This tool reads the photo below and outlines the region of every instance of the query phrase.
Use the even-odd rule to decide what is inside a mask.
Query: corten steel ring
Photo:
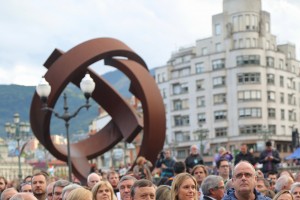
[[[88,161],[104,153],[112,148],[123,139],[130,143],[143,129],[143,137],[140,151],[138,156],[143,156],[154,163],[158,154],[164,146],[166,124],[164,104],[159,90],[154,79],[149,72],[145,63],[140,56],[135,53],[126,45],[118,40],[110,38],[99,38],[90,40],[76,46],[67,52],[63,52],[56,49],[47,60],[44,65],[48,70],[44,77],[52,87],[51,93],[48,98],[48,107],[54,107],[59,97],[67,85],[72,81],[78,88],[81,80],[88,71],[96,84],[95,90],[92,95],[92,98],[105,109],[112,119],[105,127],[92,136],[77,143],[70,144],[71,152],[71,160],[74,175],[86,184],[86,178],[90,171],[90,165]],[[30,119],[32,130],[36,137],[52,155],[61,160],[67,161],[67,149],[66,145],[58,145],[53,143],[50,137],[50,124],[52,113],[41,111],[42,103],[36,92],[32,101],[30,113]],[[104,59],[106,65],[111,65],[124,73],[131,80],[130,91],[141,101],[143,112],[143,117],[139,116],[136,112],[123,98],[118,92],[92,70],[88,68],[91,64]]]

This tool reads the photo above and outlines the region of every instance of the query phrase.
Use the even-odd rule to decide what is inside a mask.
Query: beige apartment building
[[[196,41],[194,46],[181,48],[172,55],[167,64],[155,69],[155,78],[161,91],[166,109],[167,126],[166,135],[167,133],[166,147],[170,147],[178,159],[184,159],[188,154],[190,145],[197,144],[202,147],[206,158],[206,162],[212,161],[212,157],[217,151],[218,147],[223,146],[233,152],[237,151],[241,143],[246,143],[258,154],[264,147],[264,142],[270,140],[283,157],[292,151],[291,138],[291,132],[299,128],[300,95],[299,62],[296,58],[295,45],[290,43],[286,44],[277,44],[276,36],[272,34],[270,13],[262,10],[262,0],[223,0],[223,12],[212,16],[212,36],[208,38],[203,38]]]

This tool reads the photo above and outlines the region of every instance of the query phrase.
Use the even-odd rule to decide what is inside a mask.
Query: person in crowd
[[[292,178],[295,183],[295,179],[292,173],[288,170],[283,170],[279,172],[278,177],[283,176],[281,175],[286,175]]]
[[[171,199],[171,187],[166,185],[161,185],[157,187],[156,192],[156,200],[167,200]]]
[[[243,143],[244,144],[241,144],[240,148],[240,152],[235,156],[234,165],[235,165],[241,161],[241,160],[245,160],[252,164],[253,166],[257,163],[256,162],[252,154],[248,150],[247,144]]]
[[[280,176],[277,180],[275,184],[275,191],[278,192],[282,190],[290,190],[291,188],[291,186],[294,182],[292,178],[290,176],[286,175],[281,175],[283,176]]]
[[[271,198],[274,198],[272,197],[276,194],[271,190],[270,189],[270,185],[268,180],[262,177],[258,177],[257,179],[256,190],[260,192],[262,195],[267,196]]]
[[[75,189],[80,188],[81,188],[83,187],[77,184],[72,183],[63,188],[62,193],[62,200],[66,200],[68,195],[69,195],[69,193]]]
[[[8,200],[14,195],[18,193],[16,189],[12,187],[13,188],[8,188],[4,190],[1,194],[0,200]]]
[[[7,187],[7,183],[8,183],[6,178],[2,176],[0,176],[0,196],[1,194]]]
[[[225,147],[219,147],[218,152],[217,156],[216,154],[214,161],[215,159],[215,163],[216,163],[221,159],[225,159],[229,161],[230,162],[232,161],[233,157],[233,156],[230,151],[227,151]]]
[[[225,189],[223,178],[219,176],[213,175],[208,175],[203,181],[203,185],[202,183],[201,188],[203,195],[203,200],[220,200],[223,198]]]
[[[138,179],[147,179],[151,181],[152,181],[152,175],[150,169],[152,166],[151,162],[147,160],[146,159],[145,157],[141,156],[139,156],[136,161],[137,165],[134,166],[133,170],[134,176]]]
[[[37,198],[32,194],[34,193],[23,192],[19,192],[21,193],[18,193],[11,197],[10,200],[37,200]]]
[[[156,186],[150,181],[146,179],[142,179],[135,181],[135,182],[131,188],[130,194],[131,198],[131,200],[138,200],[149,199],[153,200],[156,199]]]
[[[33,175],[31,181],[32,191],[35,197],[39,200],[45,200],[46,198],[46,190],[48,179],[48,175],[46,173],[42,172],[38,172]]]
[[[225,185],[227,182],[230,178],[230,167],[231,169],[229,161],[225,158],[223,158],[219,160],[218,159],[217,166],[218,175],[222,177]]]
[[[68,195],[66,199],[67,200],[92,200],[92,192],[89,190],[82,187],[78,188],[77,188],[71,191]]]
[[[126,175],[122,177],[119,182],[118,186],[120,194],[120,199],[123,200],[130,200],[130,190],[132,186],[137,179],[135,177],[128,175]]]
[[[118,186],[119,180],[119,174],[115,171],[110,171],[107,176],[109,182],[113,188],[115,194],[116,196],[117,192],[119,192]]]
[[[53,198],[53,187],[55,182],[51,182],[47,185],[46,190],[46,194],[47,198],[45,199],[49,200],[52,200]]]
[[[294,178],[295,178],[295,182],[300,182],[300,170],[298,170],[295,175]]]
[[[61,179],[61,180],[56,181],[53,186],[53,193],[52,191],[53,196],[52,200],[61,200],[62,198],[62,192],[64,188],[65,187],[69,185],[70,183],[69,181]]]
[[[32,193],[32,189],[31,182],[23,182],[25,183],[21,183],[20,188],[20,192],[28,192]]]
[[[92,189],[92,199],[95,200],[115,200],[117,199],[115,195],[114,191],[111,185],[108,181],[101,181],[95,185]]]
[[[277,177],[278,173],[273,171],[269,171],[268,173],[267,171],[266,178],[269,182],[270,186],[270,190],[275,191],[275,184],[277,180]]]
[[[203,165],[198,165],[194,166],[191,172],[191,173],[195,178],[199,186],[201,186],[202,182],[204,179],[204,178],[208,176],[208,172],[205,166]]]
[[[119,170],[118,171],[121,178],[123,176],[126,175],[127,171],[127,169],[124,163],[122,161],[119,166]]]
[[[198,200],[199,198],[199,194],[198,189],[199,191],[198,185],[196,180],[191,174],[187,173],[181,173],[176,176],[172,184],[171,189],[171,200],[184,200],[188,199],[193,200]]]
[[[296,182],[291,186],[291,191],[290,189],[292,196],[293,194],[294,199],[296,200],[300,200],[300,182]]]
[[[190,155],[185,159],[185,163],[187,170],[187,172],[191,173],[193,168],[195,165],[199,165],[199,164],[203,165],[203,159],[199,152],[199,150],[197,146],[196,145],[192,145],[190,148]]]
[[[161,171],[161,175],[162,179],[164,177],[168,177],[168,178],[173,176],[174,175],[173,170],[174,165],[176,161],[171,157],[171,152],[172,151],[168,150],[163,151],[165,152],[165,157],[162,161],[160,165]]]
[[[225,185],[225,191],[227,191],[233,188],[234,186],[233,185],[232,178],[228,180]]]
[[[279,191],[274,197],[273,200],[294,200],[294,199],[290,191],[288,190],[283,190]]]
[[[93,172],[89,174],[87,178],[87,184],[88,188],[92,189],[95,184],[99,182],[100,182],[100,177],[97,173]]]
[[[255,174],[255,169],[252,164],[247,161],[241,161],[234,167],[232,180],[234,188],[227,191],[227,192],[223,198],[223,200],[255,200],[253,199],[260,200],[270,200],[270,198],[264,196],[255,189],[256,183],[257,178]]]
[[[277,163],[278,165],[281,161],[278,151],[272,148],[272,143],[269,141],[267,141],[266,144],[266,149],[263,151],[261,153],[259,157],[259,163],[261,163],[263,165],[262,170],[263,173],[266,174],[270,171],[274,171],[277,172]]]
[[[174,176],[167,179],[163,184],[166,185],[171,186],[175,176],[181,173],[182,173],[186,172],[186,168],[185,163],[181,161],[177,161],[177,163],[176,161],[173,168]]]
[[[32,178],[32,175],[29,175],[25,177],[22,182],[31,182]]]

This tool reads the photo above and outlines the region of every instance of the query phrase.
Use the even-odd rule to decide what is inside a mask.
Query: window
[[[208,53],[207,47],[203,47],[202,50],[202,55],[207,55]]]
[[[216,137],[226,137],[227,135],[227,128],[225,127],[221,127],[223,128],[216,128],[215,131]]]
[[[233,22],[233,30],[234,32],[238,31],[238,16],[233,16],[232,20]]]
[[[247,125],[243,126],[241,126],[239,127],[240,133],[240,135],[251,135],[256,134],[261,132],[262,126],[260,125]]]
[[[247,48],[251,47],[251,43],[250,38],[246,38],[246,48]]]
[[[260,56],[258,55],[244,55],[242,56],[237,56],[236,59],[237,65],[247,65],[251,64],[260,65]]]
[[[289,121],[296,121],[296,112],[295,114],[294,110],[289,110],[288,113]]]
[[[275,83],[275,75],[273,74],[267,74],[267,84],[272,85],[276,84]]]
[[[266,63],[267,67],[273,67],[274,69],[274,58],[272,57],[266,57]]]
[[[245,90],[243,91],[239,91],[238,94],[238,100],[241,101],[257,101],[261,100],[261,91],[257,90]]]
[[[294,93],[290,94],[288,94],[288,104],[291,105],[296,105],[296,99]]]
[[[216,70],[225,68],[225,59],[220,59],[216,60],[213,60],[212,62],[212,66],[213,70]]]
[[[239,111],[239,117],[242,118],[261,118],[262,114],[261,112],[261,108],[240,108]]]
[[[187,83],[183,83],[179,84],[181,83],[177,83],[172,85],[173,93],[174,95],[186,93],[188,92],[188,85]]]
[[[284,77],[282,76],[280,76],[280,87],[284,87]]]
[[[280,103],[284,104],[285,99],[284,98],[284,93],[280,93]]]
[[[204,63],[202,62],[200,63],[196,63],[195,65],[196,73],[199,74],[204,72]]]
[[[206,122],[206,120],[205,113],[199,113],[198,116],[198,123],[202,123]]]
[[[202,79],[200,80],[196,80],[196,90],[203,90],[204,88],[204,80]]]
[[[221,34],[221,25],[219,24],[215,24],[215,35],[217,36]]]
[[[281,109],[281,120],[285,120],[285,110],[283,109]]]
[[[171,74],[172,78],[175,78],[187,76],[190,74],[190,67],[187,67],[177,70],[172,71]]]
[[[219,104],[226,103],[226,94],[224,93],[220,93],[222,94],[216,94],[213,96],[214,104]]]
[[[275,101],[275,92],[273,91],[267,91],[267,95],[268,101]]]
[[[238,83],[241,84],[247,84],[252,83],[250,84],[256,83],[260,83],[260,73],[240,73],[242,74],[238,74]]]
[[[221,77],[217,77],[213,78],[213,87],[220,87],[225,85],[225,76],[219,76]]]
[[[284,68],[285,70],[284,63],[283,59],[280,59],[279,62],[279,69],[280,69],[284,70]]]
[[[182,99],[176,99],[178,100],[174,100],[173,103],[173,109],[176,110],[188,109],[189,107],[188,103],[188,99],[184,99],[180,100]]]
[[[203,96],[199,96],[201,97],[197,97],[197,107],[204,107],[205,105],[205,97]]]
[[[221,50],[221,43],[217,43],[215,44],[216,52],[220,52]]]
[[[178,115],[179,116],[174,116],[174,125],[177,126],[188,126],[189,124],[189,117],[188,115],[184,116]]]
[[[276,116],[276,112],[275,108],[268,108],[268,117],[270,118],[274,118],[275,120]]]
[[[221,111],[215,111],[214,114],[215,121],[221,120],[225,120],[227,117],[227,111],[223,110]]]

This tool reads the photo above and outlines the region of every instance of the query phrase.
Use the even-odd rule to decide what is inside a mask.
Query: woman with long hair
[[[114,193],[114,191],[111,185],[108,181],[101,181],[97,183],[97,184],[93,186],[92,191],[92,196],[93,196],[92,200],[116,200],[117,198]]]
[[[198,200],[199,198],[199,192],[198,185],[196,179],[191,174],[187,173],[180,173],[182,174],[178,174],[174,179],[171,188],[171,200]]]

